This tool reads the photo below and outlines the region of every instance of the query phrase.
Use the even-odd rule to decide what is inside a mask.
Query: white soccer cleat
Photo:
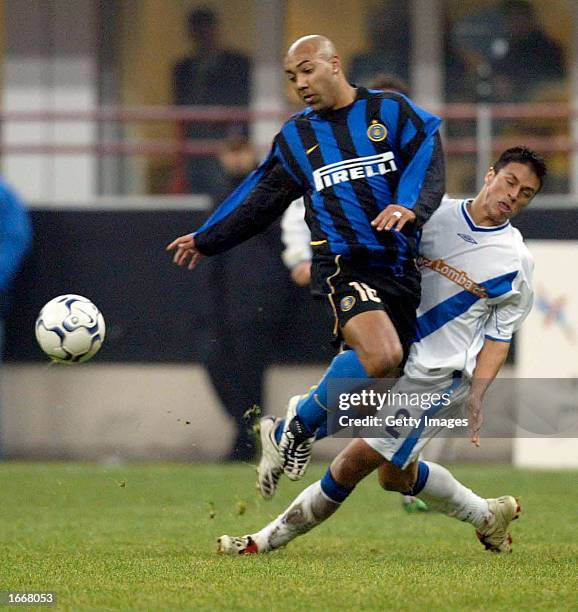
[[[236,556],[241,555],[258,554],[259,550],[257,545],[250,535],[238,537],[223,535],[217,539],[217,553]]]
[[[475,532],[480,542],[485,546],[486,550],[496,553],[508,553],[512,551],[512,538],[508,530],[510,523],[514,520],[518,518],[521,513],[521,508],[517,499],[511,496],[503,496],[496,499],[487,499],[491,515],[484,526]]]
[[[302,396],[297,395],[291,398],[289,402],[279,449],[283,464],[283,471],[288,478],[295,481],[301,479],[305,473],[311,458],[313,444],[315,440],[315,435],[308,432],[303,425],[297,416],[297,405]]]
[[[276,417],[268,416],[260,419],[261,458],[257,468],[257,486],[262,497],[266,499],[270,499],[275,495],[279,479],[283,473],[283,461],[279,451],[279,446],[276,441],[275,436],[275,431],[278,423],[282,420]]]

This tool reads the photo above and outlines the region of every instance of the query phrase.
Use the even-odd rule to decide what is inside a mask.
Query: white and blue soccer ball
[[[36,321],[35,332],[38,343],[44,352],[54,361],[65,363],[81,363],[89,360],[98,352],[105,338],[105,324],[104,319],[98,308],[88,299],[78,295],[68,294],[54,298],[43,307]]]

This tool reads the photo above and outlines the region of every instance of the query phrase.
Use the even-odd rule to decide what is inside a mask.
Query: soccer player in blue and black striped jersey
[[[202,257],[224,252],[265,229],[298,197],[305,196],[306,219],[312,233],[312,294],[327,301],[335,318],[334,334],[349,348],[336,356],[315,390],[290,402],[283,430],[276,433],[281,460],[278,470],[270,470],[273,488],[283,470],[294,481],[302,476],[309,461],[315,433],[326,421],[328,411],[333,410],[328,401],[328,382],[337,379],[361,379],[397,376],[414,333],[415,312],[420,300],[420,277],[414,262],[420,229],[439,205],[445,188],[443,155],[439,135],[440,119],[413,104],[404,95],[356,87],[348,82],[333,43],[321,35],[303,37],[291,45],[284,61],[286,75],[307,108],[289,119],[275,138],[270,153],[261,166],[240,185],[196,232],[175,239],[166,249],[175,250],[174,263],[193,269]]]

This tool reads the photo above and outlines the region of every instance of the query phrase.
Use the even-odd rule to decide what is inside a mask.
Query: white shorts
[[[385,414],[381,415],[383,422],[384,437],[376,437],[376,428],[362,432],[363,438],[372,448],[393,464],[402,469],[406,467],[418,458],[421,451],[433,437],[446,427],[462,427],[468,424],[462,413],[463,408],[471,386],[469,379],[462,378],[460,373],[456,373],[452,379],[445,379],[439,382],[410,379],[403,375],[392,389],[391,393],[401,394],[405,397],[414,397],[419,396],[422,400],[419,405],[410,405],[405,401],[396,400],[396,403],[389,406],[386,414],[390,416],[389,421],[385,421]]]

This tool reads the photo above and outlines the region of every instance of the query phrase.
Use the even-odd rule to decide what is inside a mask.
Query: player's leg
[[[388,314],[383,310],[371,310],[362,313],[348,320],[342,328],[342,333],[345,343],[355,352],[368,377],[383,378],[396,375],[403,358],[404,351],[397,331]]]
[[[327,422],[327,414],[332,409],[329,405],[328,390],[330,381],[352,379],[352,386],[358,385],[360,380],[367,380],[370,376],[355,351],[351,350],[345,350],[336,355],[317,385],[304,395],[295,397],[295,406],[293,418],[297,419],[305,433],[312,435]],[[278,441],[281,442],[282,431],[278,433]]]
[[[428,501],[431,508],[472,524],[476,527],[480,527],[487,519],[489,515],[489,509],[487,501],[474,493],[456,480],[449,471],[437,464],[425,461],[415,460],[403,469],[387,461],[380,467],[379,474],[380,485],[386,490],[393,491],[420,497]]]
[[[316,438],[316,433],[327,421],[327,414],[335,409],[330,400],[328,392],[331,381],[340,380],[341,392],[353,391],[359,385],[360,380],[397,375],[403,356],[403,348],[396,330],[391,320],[379,301],[365,307],[370,308],[348,319],[341,329],[341,333],[345,342],[350,349],[337,355],[317,386],[305,396],[301,398],[292,398],[289,405],[284,427],[277,438],[283,459],[284,472],[289,478],[296,480],[302,477],[310,461],[312,446]]]
[[[429,508],[470,523],[476,528],[478,536],[488,549],[497,552],[510,551],[511,538],[507,531],[510,522],[518,516],[520,509],[514,497],[507,496],[496,499],[484,499],[457,481],[449,471],[436,463],[419,460],[420,453],[431,439],[444,428],[427,424],[430,417],[450,418],[461,417],[462,407],[470,393],[470,383],[462,377],[460,372],[454,372],[452,378],[438,381],[414,380],[404,376],[395,384],[394,391],[411,398],[419,395],[420,400],[415,406],[405,405],[402,411],[414,420],[405,428],[386,428],[386,437],[366,438],[367,443],[387,460],[379,469],[380,482],[385,489],[415,496],[424,500]],[[431,399],[433,393],[445,400],[434,403],[430,402],[426,410],[422,409],[425,399]],[[398,406],[393,409],[398,413]]]
[[[436,463],[425,461],[415,461],[403,470],[388,462],[382,465],[379,470],[380,485],[387,490],[410,494],[424,500],[429,509],[440,512],[473,525],[480,540],[489,551],[496,552],[510,552],[512,541],[508,528],[511,522],[519,516],[521,509],[516,499],[510,496],[505,496],[495,499],[484,499],[462,484],[444,467]]]
[[[258,532],[247,536],[238,537],[222,536],[218,540],[218,552],[229,554],[247,554],[271,551],[284,545],[298,536],[307,532],[324,521],[337,511],[359,482],[383,463],[383,457],[359,438],[351,442],[334,460],[322,479],[305,489],[282,514]]]
[[[325,296],[331,307],[335,322],[334,335],[347,343],[348,349],[337,355],[317,386],[304,396],[291,398],[283,424],[277,425],[275,441],[266,441],[272,456],[274,443],[278,445],[281,458],[277,466],[268,461],[263,470],[259,469],[259,488],[269,496],[274,494],[275,488],[263,486],[274,481],[269,476],[281,466],[288,477],[295,480],[302,477],[310,460],[313,442],[327,434],[327,412],[335,410],[328,397],[329,382],[339,379],[344,393],[349,382],[352,391],[363,381],[374,377],[397,376],[404,355],[414,334],[416,306],[419,301],[419,276],[413,267],[402,277],[394,277],[379,269],[360,270],[338,260],[323,269],[321,286],[331,288],[331,293]]]
[[[368,444],[388,461],[380,469],[380,482],[385,489],[416,496],[424,500],[430,509],[439,511],[473,525],[476,529],[479,537],[488,549],[497,552],[510,551],[511,538],[507,531],[510,522],[518,516],[520,510],[515,498],[508,496],[494,500],[484,499],[456,480],[449,471],[436,463],[419,460],[420,454],[430,439],[441,431],[442,427],[428,425],[425,417],[455,418],[461,415],[461,408],[469,394],[470,384],[456,371],[451,380],[435,382],[411,380],[404,376],[396,383],[395,390],[411,394],[419,393],[423,399],[433,393],[450,400],[447,404],[443,402],[432,404],[426,411],[422,410],[420,401],[418,406],[404,408],[407,414],[419,419],[418,424],[405,431],[388,429],[388,437],[367,439]]]
[[[349,350],[344,350],[336,356],[319,383],[303,398],[299,401],[296,411],[297,417],[309,432],[314,433],[326,423],[329,409],[328,387],[330,380],[341,379],[357,379],[353,385],[357,385],[360,380],[371,378],[383,378],[397,375],[399,366],[403,359],[403,348],[395,327],[387,313],[379,303],[367,306],[374,309],[361,311],[356,315],[345,320],[341,327],[341,334]]]

